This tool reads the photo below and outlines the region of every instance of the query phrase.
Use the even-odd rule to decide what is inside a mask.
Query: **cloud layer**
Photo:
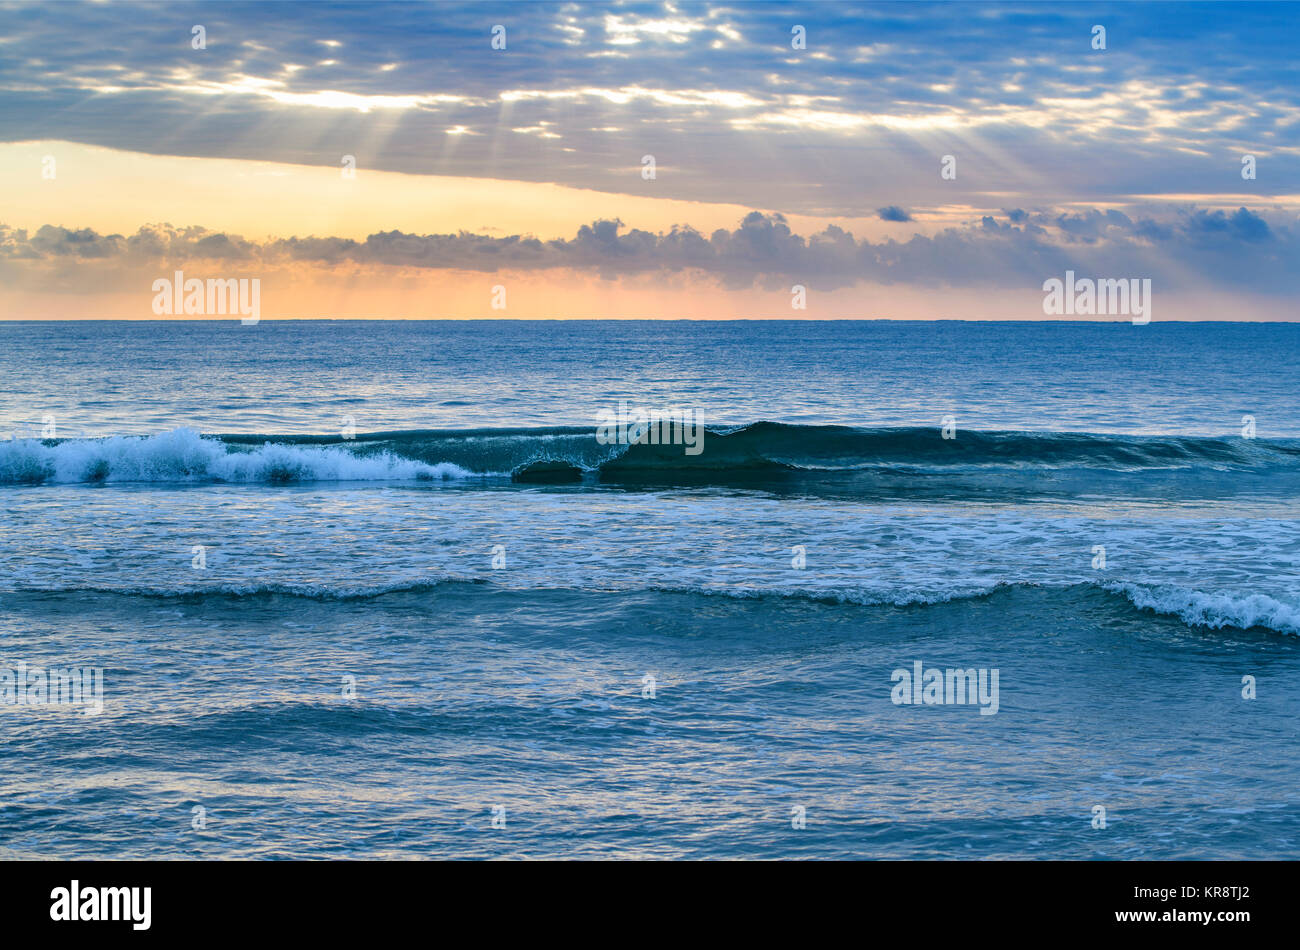
[[[1300,292],[1300,244],[1292,227],[1271,225],[1262,215],[1243,207],[1231,213],[1189,208],[1166,218],[1135,217],[1116,211],[1052,212],[1011,209],[962,227],[900,241],[859,239],[835,225],[807,237],[794,233],[782,215],[750,212],[734,229],[719,229],[707,235],[685,226],[659,233],[623,228],[619,220],[600,220],[580,228],[572,238],[545,241],[523,235],[374,233],[363,241],[323,236],[281,238],[258,242],[197,227],[149,226],[127,236],[45,225],[34,233],[0,226],[0,273],[10,278],[47,263],[104,261],[169,268],[196,259],[248,272],[297,262],[332,268],[353,263],[401,268],[501,272],[577,269],[610,279],[653,272],[699,272],[730,288],[802,285],[828,291],[864,282],[922,287],[973,287],[1034,288],[1070,268],[1082,276],[1152,278],[1161,290],[1187,292],[1202,287],[1231,288],[1265,294],[1290,295]]]
[[[359,168],[542,181],[837,217],[869,216],[886,203],[916,211],[1008,193],[1021,205],[1099,204],[1159,195],[1300,194],[1300,70],[1293,52],[1300,11],[1292,4],[951,4],[757,3],[735,4],[512,3],[494,11],[454,4],[80,4],[0,5],[0,135],[9,141],[62,139],[165,154],[246,158],[338,167],[341,155],[355,155]],[[1259,179],[1243,183],[1238,162],[1244,153],[1259,158]],[[941,156],[956,156],[957,178],[939,178]],[[1093,24],[1107,26],[1107,49],[1091,48]],[[639,175],[646,153],[658,159],[654,182]],[[490,47],[494,24],[506,27],[506,49]],[[194,24],[205,26],[206,49],[191,48]],[[804,27],[806,48],[791,48],[793,27]]]

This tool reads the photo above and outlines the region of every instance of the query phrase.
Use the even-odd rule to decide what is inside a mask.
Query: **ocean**
[[[203,322],[0,322],[0,753],[0,858],[1300,858],[1300,325],[1252,323],[500,321],[225,321]],[[81,695],[54,686],[53,670],[85,670]]]

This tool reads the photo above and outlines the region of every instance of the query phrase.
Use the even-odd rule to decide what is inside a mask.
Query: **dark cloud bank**
[[[296,237],[258,242],[197,227],[148,226],[129,236],[45,226],[33,233],[0,226],[0,268],[12,275],[17,268],[58,260],[174,265],[189,260],[224,261],[242,270],[301,262],[329,265],[348,263],[478,271],[530,271],[566,268],[594,272],[608,279],[660,271],[697,271],[712,275],[731,288],[799,283],[825,291],[864,282],[939,287],[1041,288],[1042,281],[1070,269],[1082,276],[1152,278],[1162,290],[1220,289],[1285,295],[1300,292],[1300,245],[1291,226],[1270,224],[1261,215],[1243,207],[1233,212],[1189,208],[1161,219],[1131,217],[1115,210],[1062,214],[1013,208],[972,225],[905,240],[862,241],[835,225],[808,237],[794,234],[782,214],[749,213],[736,228],[706,234],[682,225],[662,234],[624,227],[619,220],[600,220],[581,227],[573,238],[544,240],[528,236],[493,237],[469,233],[422,235],[393,231],[375,233],[361,241],[335,237]]]

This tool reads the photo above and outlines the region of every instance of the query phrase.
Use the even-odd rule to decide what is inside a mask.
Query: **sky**
[[[1296,320],[1300,288],[1300,5],[1288,3],[1014,4],[987,3],[220,3],[0,3],[0,319],[156,319],[154,281],[164,277],[259,280],[262,318],[763,318],[1044,319],[1044,282],[1057,277],[1151,280],[1152,320]]]

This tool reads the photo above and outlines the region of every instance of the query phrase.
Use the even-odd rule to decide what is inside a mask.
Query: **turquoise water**
[[[233,323],[0,324],[0,563],[0,669],[102,669],[102,712],[73,704],[0,704],[0,749],[13,766],[0,781],[0,854],[9,857],[914,857],[1243,858],[1300,856],[1296,739],[1300,721],[1300,425],[1294,408],[1300,329],[1294,325],[1201,324],[587,323]],[[620,404],[691,411],[704,425],[699,446],[602,443],[596,419]],[[918,662],[926,669],[997,672],[996,702],[901,703],[896,679]]]

